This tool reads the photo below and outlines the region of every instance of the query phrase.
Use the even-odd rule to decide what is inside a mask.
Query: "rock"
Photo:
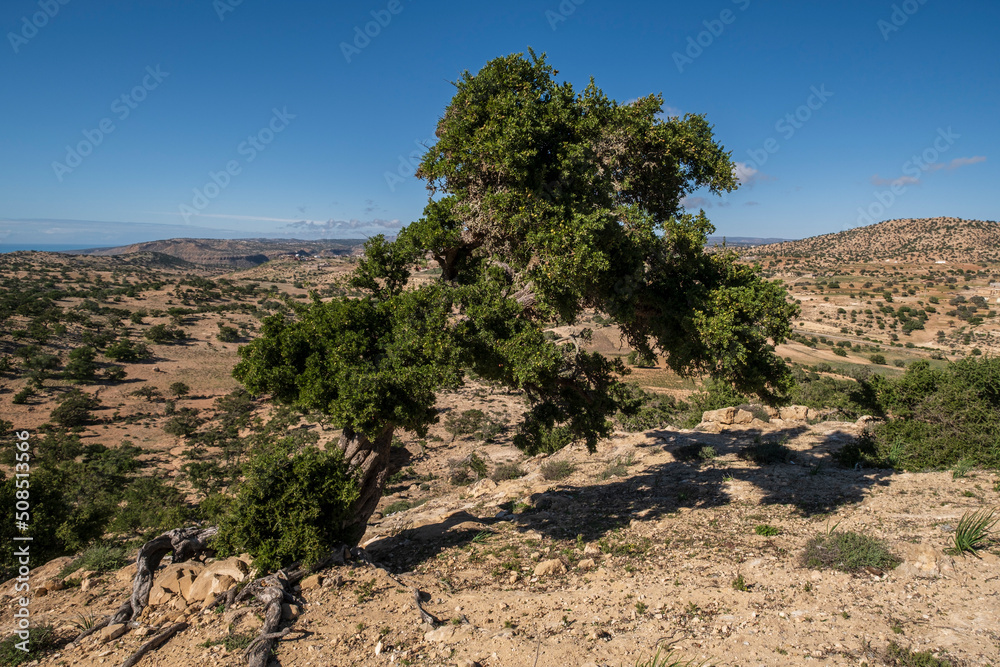
[[[35,597],[45,597],[49,592],[47,588],[43,587],[39,587],[34,591]]]
[[[225,574],[210,574],[202,573],[191,586],[185,598],[188,602],[210,602],[215,596],[228,590],[237,584],[238,582],[230,576]]]
[[[598,545],[593,543],[588,543],[584,549],[584,555],[596,555],[600,553],[600,549]]]
[[[452,638],[455,634],[455,628],[451,625],[444,625],[436,629],[426,632],[424,636],[425,641],[430,642],[443,642]]]
[[[511,572],[509,576],[508,580],[511,585],[516,583],[518,579],[519,574],[515,572]]]
[[[61,579],[55,578],[47,581],[42,586],[49,591],[59,591],[65,589],[65,582]]]
[[[485,478],[478,481],[471,486],[469,490],[472,497],[480,497],[496,490],[497,484],[491,479]]]
[[[383,644],[380,640],[376,645],[374,651],[375,655],[378,656],[382,653],[383,648]]]
[[[178,563],[169,565],[156,575],[155,582],[167,591],[180,595],[186,599],[192,585],[203,570],[203,566],[190,563]]]
[[[593,559],[587,558],[579,561],[577,565],[579,569],[583,571],[587,571],[592,569],[596,567],[596,563]]]
[[[560,559],[552,559],[540,562],[534,570],[534,576],[546,576],[562,574],[566,573],[566,568]]]
[[[754,419],[753,413],[739,408],[736,412],[731,423],[741,425],[751,424]]]
[[[157,583],[154,583],[150,591],[149,600],[149,606],[160,606],[169,602],[174,595]]]
[[[808,415],[808,408],[804,406],[789,406],[780,408],[779,413],[780,418],[785,421],[807,421]]]
[[[899,575],[923,578],[935,578],[940,577],[942,573],[952,569],[951,559],[928,544],[911,544],[907,543],[901,547],[901,555],[904,561],[896,570]]]
[[[301,614],[301,608],[299,605],[284,603],[281,605],[282,613],[282,618],[285,620],[297,620]]]
[[[115,624],[113,625],[109,625],[103,628],[100,632],[100,636],[102,643],[114,640],[122,636],[127,632],[128,628],[127,624]]]
[[[727,425],[733,424],[737,413],[736,408],[730,407],[711,411],[704,412],[702,416],[702,422],[708,422]]]
[[[114,576],[116,583],[122,584],[131,583],[135,576],[137,569],[136,563],[128,565],[116,572]]]
[[[307,590],[321,587],[325,579],[324,575],[318,574],[313,574],[303,579],[300,584],[302,590]]]
[[[81,591],[85,592],[89,591],[94,588],[97,582],[92,578],[88,577],[82,581],[80,587]]]
[[[232,557],[227,559],[213,562],[203,569],[188,590],[186,594],[182,592],[186,600],[204,602],[209,601],[216,595],[245,580],[250,568],[241,558]]]

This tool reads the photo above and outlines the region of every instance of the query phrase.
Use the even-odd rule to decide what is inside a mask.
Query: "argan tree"
[[[379,236],[369,241],[351,282],[364,296],[301,305],[293,319],[276,314],[265,321],[258,339],[243,347],[234,374],[253,394],[269,394],[279,402],[328,415],[344,431],[338,445],[359,489],[341,529],[339,539],[356,544],[382,495],[393,433],[402,428],[422,436],[434,421],[437,392],[460,385],[466,372],[523,392],[527,405],[514,442],[527,453],[553,451],[580,440],[592,451],[610,431],[609,415],[636,408],[620,380],[627,369],[618,361],[546,339],[542,332],[556,323],[574,323],[590,308],[617,324],[628,344],[642,356],[663,355],[672,369],[685,375],[706,373],[730,382],[740,391],[773,399],[788,387],[790,374],[773,349],[788,333],[794,309],[780,284],[764,281],[755,268],[738,263],[733,253],[705,251],[706,236],[715,231],[703,214],[685,215],[680,199],[700,187],[717,194],[737,188],[733,164],[702,115],[662,118],[662,97],[653,95],[623,105],[611,100],[592,82],[579,93],[568,83],[557,83],[545,58],[533,54],[495,58],[477,74],[463,73],[437,129],[438,142],[426,154],[416,174],[426,182],[431,196],[423,218],[405,228],[392,243]],[[435,284],[410,285],[411,269],[428,257],[442,269]]]

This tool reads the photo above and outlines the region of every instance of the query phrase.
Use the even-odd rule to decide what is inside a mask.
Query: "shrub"
[[[1000,358],[966,358],[939,370],[931,368],[926,360],[912,362],[903,375],[897,378],[873,376],[863,389],[871,414],[887,417],[885,421],[874,426],[861,437],[841,450],[838,457],[843,464],[918,470],[951,468],[963,459],[978,467],[1000,468],[1000,450],[995,446],[1000,440]]]
[[[248,467],[246,479],[240,486],[229,513],[223,519],[215,544],[222,555],[233,555],[246,552],[252,555],[258,572],[274,571],[301,559],[307,565],[321,561],[338,543],[353,543],[355,536],[343,534],[341,526],[352,518],[352,505],[359,495],[357,487],[339,450],[323,451],[310,446],[290,456],[283,450],[263,450],[252,459]]]
[[[639,404],[634,413],[628,414],[622,411],[618,412],[615,418],[622,429],[631,432],[645,431],[651,429],[669,426],[679,419],[682,412],[689,407],[686,403],[677,401],[669,395],[659,395],[642,390],[637,384],[628,385],[629,397]]]
[[[215,337],[221,342],[231,343],[238,342],[240,337],[239,332],[236,328],[219,324],[219,331]]]
[[[845,357],[849,356],[848,355],[846,351],[841,347],[836,347],[831,350],[836,356]]]
[[[656,360],[655,356],[637,351],[633,351],[628,354],[627,361],[628,365],[643,368],[651,368],[656,366]]]
[[[198,416],[198,410],[191,408],[182,408],[175,413],[173,417],[164,424],[163,429],[166,433],[180,437],[189,437],[194,434],[203,422]]]
[[[81,382],[89,382],[93,380],[97,366],[95,362],[96,351],[93,347],[85,346],[73,350],[69,355],[69,360],[65,366],[63,372],[64,377],[70,381]]]
[[[745,460],[749,460],[758,465],[770,465],[784,463],[790,459],[792,452],[784,444],[777,442],[762,442],[748,446],[738,453],[738,457]]]
[[[480,429],[486,419],[486,415],[481,410],[475,409],[469,409],[457,414],[452,412],[445,418],[444,427],[452,436],[452,442],[460,435],[469,435],[474,433]]]
[[[755,533],[761,536],[770,537],[778,535],[781,532],[779,528],[766,524],[761,524],[756,526],[755,527]]]
[[[70,428],[86,424],[94,418],[91,411],[101,404],[98,399],[77,389],[73,389],[61,397],[57,406],[51,412],[50,417],[52,421],[65,427]]]
[[[522,467],[515,463],[508,462],[497,465],[490,478],[497,482],[522,478],[526,473]]]
[[[886,365],[887,363],[885,356],[881,354],[873,354],[869,356],[870,363],[878,365]]]
[[[10,401],[14,404],[24,404],[37,393],[34,388],[30,386],[25,386],[14,395]]]
[[[128,363],[137,362],[151,358],[152,354],[147,346],[142,343],[135,343],[127,338],[123,338],[107,346],[104,353],[107,358],[116,361]]]
[[[977,550],[983,547],[989,538],[989,533],[1000,520],[1000,518],[995,518],[993,511],[980,510],[972,513],[965,513],[960,520],[953,539],[954,545],[950,552],[959,556],[968,553],[978,556]]]
[[[814,537],[807,544],[802,558],[803,566],[812,569],[823,569],[830,568],[848,572],[854,572],[866,567],[872,567],[881,570],[891,570],[902,562],[892,554],[881,541],[862,534],[848,531],[834,531]]]
[[[125,368],[121,366],[111,365],[104,369],[104,379],[109,382],[120,382],[126,378],[127,374]]]
[[[169,386],[168,391],[173,395],[178,398],[186,395],[190,392],[190,387],[186,383],[178,381],[173,383]]]
[[[127,550],[124,546],[112,543],[101,542],[90,546],[60,572],[59,576],[64,578],[70,574],[82,569],[98,572],[109,572],[117,570],[129,564],[130,560]]]
[[[544,479],[551,481],[560,480],[564,479],[570,476],[576,469],[574,465],[567,461],[550,461],[545,462],[539,469]]]
[[[54,627],[50,625],[32,627],[28,628],[27,651],[23,651],[19,647],[22,641],[17,634],[12,635],[0,642],[0,666],[7,667],[12,667],[26,663],[38,661],[48,653],[52,652],[57,647],[57,639]]]

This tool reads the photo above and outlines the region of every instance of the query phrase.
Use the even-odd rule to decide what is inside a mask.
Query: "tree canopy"
[[[303,305],[293,320],[276,314],[266,321],[259,338],[243,348],[235,374],[253,393],[271,393],[279,401],[324,413],[345,430],[347,459],[368,439],[383,438],[397,427],[423,433],[434,420],[437,391],[459,385],[467,372],[523,392],[527,405],[514,442],[526,452],[553,451],[573,441],[584,441],[591,450],[610,432],[609,415],[636,408],[620,379],[627,372],[621,361],[546,339],[543,331],[557,324],[576,323],[587,309],[599,312],[619,327],[626,342],[642,355],[660,354],[679,374],[708,374],[732,383],[738,390],[773,400],[789,387],[790,374],[772,347],[790,333],[790,319],[796,311],[780,284],[763,280],[756,268],[738,263],[733,252],[706,252],[705,241],[714,229],[703,213],[685,214],[680,200],[701,187],[719,195],[738,187],[730,154],[714,140],[711,126],[701,114],[664,118],[662,97],[654,94],[623,105],[611,100],[592,81],[580,92],[556,79],[551,65],[533,53],[496,58],[476,74],[464,72],[437,128],[438,141],[426,154],[416,174],[427,183],[430,197],[422,218],[404,228],[394,241],[373,237],[350,281],[364,296]],[[440,265],[441,278],[432,284],[411,285],[411,269],[426,258]]]

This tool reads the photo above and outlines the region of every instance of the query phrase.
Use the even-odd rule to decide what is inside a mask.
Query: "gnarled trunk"
[[[366,530],[368,520],[374,512],[381,497],[388,477],[389,454],[395,426],[389,423],[372,440],[363,434],[345,430],[338,443],[338,448],[342,451],[351,473],[355,475],[359,485],[360,495],[353,505],[350,518],[343,527],[345,531],[344,539],[348,544],[357,545]]]

